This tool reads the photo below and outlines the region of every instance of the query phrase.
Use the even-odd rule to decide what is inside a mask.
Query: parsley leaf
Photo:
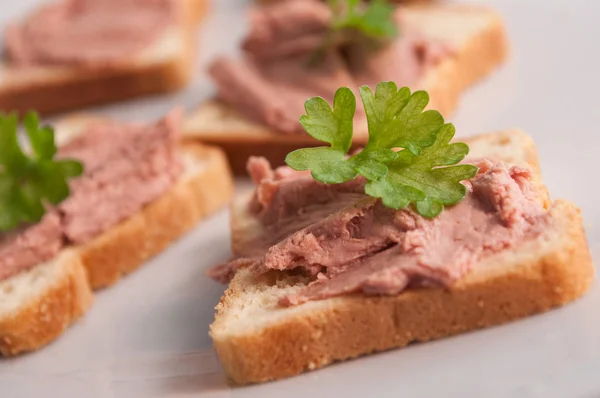
[[[333,184],[342,183],[353,179],[357,176],[357,172],[353,166],[347,161],[344,153],[325,147],[318,147],[314,148],[307,148],[294,151],[287,155],[286,159],[286,163],[296,170],[311,170],[311,175],[318,181],[328,184]]]
[[[357,37],[351,34],[356,32],[360,36],[371,40],[369,47],[380,42],[395,38],[399,34],[398,25],[394,18],[395,8],[388,4],[387,0],[375,0],[365,4],[359,0],[329,0],[328,3],[332,13],[331,23],[323,41],[308,60],[308,65],[313,67],[322,62],[328,49],[332,46],[341,43]]]
[[[330,143],[333,150],[341,151],[345,154],[349,149],[351,144],[353,132],[353,120],[356,108],[356,100],[354,95],[349,88],[344,87],[337,90],[334,97],[334,103],[333,110],[323,98],[319,97],[310,98],[305,103],[306,115],[301,116],[300,122],[309,135],[320,141]]]
[[[53,128],[46,126],[40,126],[38,116],[33,112],[26,115],[23,120],[24,129],[31,148],[31,154],[26,154],[21,148],[18,137],[18,119],[15,114],[7,115],[0,114],[0,231],[7,231],[15,228],[24,223],[39,222],[46,212],[46,207],[50,204],[56,205],[68,197],[69,193],[68,179],[81,175],[83,171],[82,163],[72,160],[54,160],[57,150],[55,142]]]
[[[295,170],[310,170],[313,177],[318,181],[329,184],[347,182],[360,175],[366,179],[365,194],[382,199],[386,206],[399,209],[414,203],[418,213],[426,217],[436,217],[446,205],[455,204],[465,196],[467,188],[460,182],[476,175],[477,167],[469,164],[457,165],[468,154],[469,148],[465,143],[450,143],[455,133],[453,124],[445,124],[440,112],[425,109],[430,98],[425,91],[412,92],[406,87],[398,89],[394,82],[383,82],[378,84],[374,94],[366,85],[360,88],[361,97],[366,113],[369,131],[368,143],[362,151],[349,158],[348,153],[352,143],[353,119],[356,107],[355,97],[350,89],[343,87],[336,92],[333,109],[320,97],[308,99],[305,105],[306,114],[300,118],[301,124],[313,138],[328,143],[330,147],[321,147],[301,149],[291,152],[286,158],[286,163]]]
[[[460,182],[474,176],[477,171],[477,167],[470,164],[455,165],[469,153],[469,147],[463,143],[449,143],[455,133],[453,124],[446,124],[438,131],[435,143],[431,146],[423,149],[419,156],[407,150],[400,151],[397,158],[387,164],[389,171],[385,177],[367,182],[364,190],[369,196],[380,197],[386,206],[394,208],[403,208],[411,202],[416,202],[417,212],[426,217],[435,217],[443,210],[444,206],[454,204],[461,200],[466,194],[466,187]]]
[[[389,5],[386,0],[375,0],[366,5],[361,4],[360,0],[329,0],[330,6],[333,12],[332,31],[339,32],[348,29],[354,30],[369,38],[378,39],[392,38],[398,35],[398,28],[393,18],[395,10],[395,7]]]
[[[346,155],[350,148],[352,142],[353,128],[353,120],[356,108],[356,99],[350,88],[342,87],[335,92],[333,110],[323,98],[319,97],[310,98],[305,104],[306,115],[300,117],[300,122],[309,135],[316,139],[330,144],[330,147],[322,147],[302,149],[293,152],[288,155],[286,160],[294,164],[297,169],[311,170],[314,178],[325,183],[341,183],[355,178],[357,173],[354,169],[346,160]]]
[[[429,95],[424,91],[418,91],[411,95],[409,88],[405,86],[399,90],[394,82],[384,82],[377,85],[374,96],[369,86],[360,87],[360,93],[368,119],[369,133],[369,142],[366,149],[400,147],[408,149],[415,154],[419,154],[420,148],[432,145],[435,140],[435,133],[443,125],[444,120],[441,114],[433,109],[423,112],[429,101]]]

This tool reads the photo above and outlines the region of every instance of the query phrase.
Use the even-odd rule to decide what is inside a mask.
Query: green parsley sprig
[[[395,8],[387,3],[387,0],[374,0],[367,4],[363,4],[360,0],[327,0],[332,13],[332,18],[330,27],[322,43],[309,59],[309,65],[314,66],[322,61],[326,52],[333,44],[345,39],[344,34],[348,32],[354,32],[371,40],[382,41],[395,38],[399,34],[398,27],[393,17],[394,16]]]
[[[380,39],[392,38],[398,35],[398,28],[393,19],[394,7],[388,4],[386,0],[376,0],[372,1],[368,4],[362,4],[361,0],[329,0],[329,5],[333,13],[331,29],[337,32],[349,29],[354,30],[369,38]]]
[[[70,192],[67,180],[82,174],[83,166],[80,162],[73,160],[54,160],[57,150],[53,129],[48,126],[40,126],[38,116],[32,112],[26,115],[23,120],[26,135],[31,146],[31,153],[27,154],[21,147],[18,136],[18,127],[19,121],[16,114],[5,115],[0,113],[0,231],[8,231],[15,228],[24,223],[32,223],[39,222],[45,213],[47,205],[51,204],[55,205],[67,198]]]
[[[429,218],[435,217],[448,205],[455,204],[465,196],[467,188],[460,182],[473,177],[478,170],[476,166],[469,164],[458,164],[469,153],[469,147],[464,143],[450,143],[455,133],[453,124],[445,124],[441,114],[433,110],[423,111],[430,100],[426,91],[417,91],[412,94],[407,86],[400,89],[392,81],[378,84],[374,93],[366,85],[359,89],[367,118],[369,137],[367,145],[358,153],[348,158],[353,136],[353,120],[356,109],[356,99],[352,91],[346,87],[338,89],[334,97],[333,108],[321,97],[310,98],[305,104],[306,113],[299,121],[310,136],[331,146],[300,149],[292,152],[286,158],[286,163],[295,170],[309,170],[316,180],[329,185],[349,181],[360,175],[366,179],[365,194],[382,199],[383,205],[399,210],[413,203],[418,213]]]

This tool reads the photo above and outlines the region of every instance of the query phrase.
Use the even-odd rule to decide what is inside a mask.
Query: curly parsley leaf
[[[316,147],[297,150],[287,155],[286,159],[286,163],[296,170],[311,170],[311,175],[318,181],[328,184],[333,184],[342,183],[353,179],[357,176],[357,172],[352,165],[347,162],[345,154],[327,147]]]
[[[369,134],[369,141],[366,149],[399,147],[408,149],[415,154],[419,154],[420,148],[432,145],[435,140],[435,134],[443,124],[444,120],[441,114],[434,110],[423,111],[430,100],[426,91],[418,91],[411,95],[409,88],[405,86],[399,90],[394,82],[384,82],[377,85],[375,95],[367,85],[360,88],[360,93],[368,120]]]
[[[398,36],[398,26],[394,19],[395,8],[388,4],[386,0],[375,0],[367,4],[363,4],[358,0],[330,0],[329,3],[333,13],[332,30],[335,32],[351,29],[356,31],[367,37],[375,39],[386,39]]]
[[[350,89],[345,87],[337,90],[334,99],[333,110],[323,98],[315,97],[306,101],[305,106],[306,114],[300,118],[300,122],[309,135],[316,139],[330,144],[330,147],[322,147],[302,149],[289,153],[285,160],[299,170],[311,170],[313,177],[318,180],[327,183],[341,183],[355,178],[357,173],[354,169],[346,160],[346,155],[352,143],[353,127],[353,120],[356,108],[356,98]]]
[[[82,163],[72,160],[54,160],[57,150],[55,142],[53,128],[46,126],[40,126],[38,116],[34,113],[29,113],[22,120],[31,149],[31,154],[25,153],[21,147],[18,137],[18,119],[16,115],[0,115],[0,231],[7,231],[15,228],[24,223],[39,222],[46,212],[48,204],[58,204],[68,197],[69,193],[68,179],[81,175],[83,171]]]
[[[326,52],[334,45],[356,39],[358,37],[363,37],[369,40],[370,47],[377,47],[381,42],[385,43],[399,35],[398,24],[394,19],[395,7],[388,4],[387,0],[375,0],[366,4],[359,0],[328,0],[332,18],[323,41],[309,58],[308,65],[313,67],[321,63],[325,58]]]
[[[367,145],[358,153],[349,158],[348,153],[352,143],[352,127],[356,106],[354,94],[347,88],[340,88],[335,94],[333,110],[323,98],[311,98],[306,103],[306,113],[300,120],[307,132],[316,139],[330,144],[330,146],[302,149],[291,152],[286,158],[286,163],[295,170],[310,170],[313,177],[318,181],[329,184],[347,182],[360,175],[366,179],[365,191],[368,195],[380,198],[387,207],[401,209],[414,202],[417,212],[426,217],[436,217],[446,205],[455,204],[465,196],[467,188],[460,182],[474,176],[478,169],[473,165],[457,165],[468,154],[469,148],[465,143],[450,143],[455,133],[453,124],[444,124],[444,118],[436,111],[424,111],[429,99],[427,92],[419,91],[412,94],[407,87],[399,88],[392,81],[378,84],[374,93],[366,86],[361,87],[360,92],[368,122],[369,136]]]
[[[309,135],[318,140],[331,144],[331,149],[345,153],[349,150],[352,141],[353,129],[353,120],[356,109],[356,100],[354,95],[349,88],[344,87],[337,90],[334,97],[333,110],[323,98],[319,97],[310,98],[305,103],[306,115],[301,116],[300,122]]]
[[[380,197],[386,206],[394,208],[403,208],[411,202],[415,202],[417,210],[420,214],[426,217],[435,217],[443,210],[444,206],[454,204],[461,200],[466,194],[466,187],[460,182],[473,177],[477,171],[477,167],[470,164],[456,165],[468,154],[469,148],[465,143],[450,143],[455,133],[454,125],[446,123],[437,134],[435,143],[431,146],[423,149],[419,156],[407,150],[403,150],[398,153],[398,158],[387,164],[389,172],[385,177],[375,180],[368,181],[365,187],[365,191],[369,196]]]

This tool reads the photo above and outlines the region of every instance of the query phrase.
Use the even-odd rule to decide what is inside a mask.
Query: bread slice
[[[0,282],[0,355],[9,356],[32,350],[45,345],[60,336],[68,327],[88,310],[92,301],[92,292],[79,255],[73,250],[65,250],[54,260]]]
[[[485,7],[451,4],[405,5],[406,21],[411,25],[418,26],[423,34],[433,39],[437,39],[448,43],[456,49],[456,54],[447,58],[431,71],[413,89],[427,89],[431,97],[430,108],[439,110],[443,115],[449,116],[456,108],[461,92],[488,74],[508,57],[508,44],[502,19],[497,13]],[[275,166],[283,164],[285,156],[294,149],[309,146],[322,145],[307,135],[302,134],[294,135],[271,131],[266,127],[249,121],[218,100],[211,100],[202,104],[185,121],[183,130],[184,138],[191,140],[197,139],[208,144],[222,147],[227,154],[234,173],[244,175],[246,161],[250,155],[263,155]],[[365,128],[355,130],[355,143],[363,146],[369,136]]]
[[[134,271],[150,258],[160,253],[177,239],[193,228],[201,220],[227,204],[233,193],[233,183],[225,156],[218,148],[188,145],[183,148],[187,169],[180,182],[169,191],[146,207],[142,211],[88,243],[78,248],[93,290],[109,286],[118,281],[122,276]]]
[[[194,226],[203,218],[226,204],[233,194],[233,182],[224,154],[219,149],[195,144],[187,144],[182,147],[185,170],[179,182],[166,193],[133,216],[110,229],[87,244],[66,249],[54,260],[0,282],[0,354],[8,356],[37,349],[58,337],[65,329],[88,309],[92,299],[92,290],[108,286],[118,281],[122,276],[135,270],[151,257],[159,253]],[[64,142],[79,132],[91,119],[87,117],[77,117],[57,124],[57,142]]]
[[[302,288],[308,281],[280,272],[274,272],[257,277],[243,269],[238,272],[216,308],[217,312],[210,330],[215,349],[226,372],[233,382],[240,384],[263,382],[291,376],[328,365],[333,362],[482,328],[500,324],[545,311],[572,301],[586,292],[593,280],[594,270],[579,211],[573,204],[557,200],[550,209],[552,225],[540,238],[523,242],[512,250],[501,252],[482,261],[473,272],[450,288],[425,288],[408,290],[399,295],[379,297],[357,294],[310,302],[296,307],[282,308],[277,306],[278,298]],[[531,140],[521,132],[507,132],[477,137],[470,141],[472,157],[489,157],[520,165],[530,162],[539,179],[537,159]],[[258,223],[244,211],[247,198],[235,204],[232,222],[234,245],[244,232],[251,233]]]
[[[148,259],[161,252],[176,239],[192,228],[203,218],[227,204],[233,195],[233,182],[226,158],[220,149],[187,142],[182,147],[185,170],[179,182],[165,194],[147,206],[140,212],[104,233],[90,242],[77,248],[86,269],[92,288],[97,289],[109,286],[118,281],[122,276],[135,270]],[[64,143],[81,132],[95,118],[84,115],[77,115],[65,120],[57,125],[57,141]]]
[[[184,87],[192,77],[195,48],[194,28],[202,14],[207,0],[180,0],[184,6],[183,19],[177,24],[167,29],[157,41],[133,59],[125,61],[121,64],[109,67],[95,68],[67,67],[38,67],[25,70],[14,70],[7,61],[0,64],[0,110],[24,112],[34,109],[44,115],[143,96],[174,91]]]

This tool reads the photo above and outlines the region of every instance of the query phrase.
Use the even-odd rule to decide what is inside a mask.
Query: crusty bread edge
[[[486,279],[468,277],[448,290],[438,288],[415,290],[391,297],[367,297],[356,295],[342,298],[343,302],[313,313],[308,313],[265,328],[259,332],[225,336],[217,333],[220,314],[227,312],[228,302],[236,299],[240,287],[234,280],[217,307],[217,314],[211,330],[215,349],[228,376],[237,384],[257,383],[292,376],[307,370],[317,369],[333,362],[371,353],[405,346],[411,343],[427,341],[504,323],[555,308],[578,298],[588,290],[594,277],[594,270],[579,211],[575,206],[558,201],[558,205],[565,212],[566,228],[562,242],[542,257],[525,259],[505,273],[498,273]]]
[[[92,302],[93,296],[86,273],[82,265],[80,258],[74,250],[65,250],[57,260],[60,264],[55,265],[62,268],[60,278],[45,292],[30,302],[24,303],[18,312],[6,318],[0,319],[0,355],[9,356],[37,349],[51,342],[61,335],[67,328],[87,311]]]
[[[448,116],[454,112],[458,104],[461,92],[479,80],[483,78],[508,57],[509,45],[502,18],[494,12],[492,21],[479,36],[470,38],[459,52],[445,60],[425,77],[419,88],[428,90],[431,100],[429,107],[435,109]],[[253,130],[249,133],[240,128],[240,131],[222,131],[198,130],[199,123],[184,123],[183,136],[184,140],[200,140],[206,144],[218,146],[224,149],[234,174],[243,176],[246,172],[246,161],[251,156],[258,155],[266,157],[274,166],[282,165],[287,154],[296,149],[303,147],[323,145],[307,135],[288,135],[271,131],[248,120],[248,126]],[[218,100],[214,99],[201,105],[197,112],[206,106],[218,109],[223,117],[242,118],[235,111]],[[355,135],[356,147],[365,145],[366,135]],[[463,6],[467,12],[473,6]]]
[[[195,54],[195,26],[206,10],[206,0],[184,0],[184,19],[177,28],[185,41],[184,50],[171,59],[145,64],[135,62],[117,67],[99,70],[94,68],[73,68],[72,72],[48,79],[41,83],[34,83],[28,86],[0,86],[0,109],[22,113],[33,110],[44,116],[95,105],[100,105],[155,94],[172,92],[185,87],[192,77]]]
[[[201,218],[205,217],[229,203],[234,191],[233,180],[224,154],[217,148],[191,144],[186,144],[183,149],[206,163],[206,167],[195,176],[179,182],[170,190],[158,199],[147,206],[140,212],[117,226],[112,228],[91,242],[78,248],[83,264],[87,271],[91,285],[94,290],[112,285],[123,276],[135,270],[147,260],[161,252],[174,241],[195,226]]]

